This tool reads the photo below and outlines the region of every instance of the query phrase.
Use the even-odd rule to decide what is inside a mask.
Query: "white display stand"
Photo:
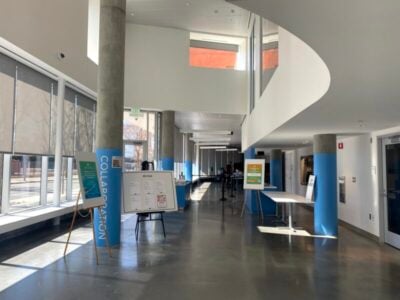
[[[259,216],[261,221],[263,222],[264,218],[261,200],[260,191],[263,191],[265,187],[265,159],[245,159],[245,168],[243,186],[243,190],[257,190],[257,201],[259,208]],[[245,211],[246,205],[246,200],[244,200],[241,215],[243,216]]]
[[[79,178],[80,187],[81,195],[83,202],[82,207],[85,209],[97,207],[105,205],[104,197],[102,196],[97,163],[96,157],[96,153],[87,153],[83,152],[81,153],[77,153],[76,158],[75,156]]]
[[[123,193],[124,213],[143,213],[160,212],[177,211],[178,209],[174,176],[173,172],[169,171],[143,171],[139,172],[131,172],[123,174]]]
[[[245,159],[244,185],[244,189],[253,190],[264,190],[265,182],[264,184],[265,174],[265,159]]]
[[[315,175],[310,175],[309,178],[307,187],[306,196],[305,195],[306,200],[310,201],[314,201],[314,191],[315,179]]]

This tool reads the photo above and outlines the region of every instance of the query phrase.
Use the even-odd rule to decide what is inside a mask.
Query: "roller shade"
[[[92,152],[94,149],[95,125],[96,101],[69,87],[66,87],[65,91],[64,108],[64,121],[63,154],[65,156],[74,156],[78,152]]]
[[[64,104],[63,127],[63,156],[74,156],[75,142],[75,112],[76,92],[72,89],[68,87],[65,87]]]
[[[17,74],[15,98],[15,132],[14,153],[39,154],[51,154],[50,140],[54,139],[51,128],[55,115],[51,116],[53,111],[52,106],[56,102],[53,96],[53,91],[56,86],[56,82],[36,71],[18,63],[17,66]]]
[[[94,149],[95,123],[95,118],[96,102],[89,98],[83,95],[78,93],[77,96],[77,117],[76,148],[76,152],[92,152]]]
[[[12,152],[13,124],[13,116],[14,94],[15,77],[16,69],[16,62],[10,58],[0,53],[0,121],[0,152]]]

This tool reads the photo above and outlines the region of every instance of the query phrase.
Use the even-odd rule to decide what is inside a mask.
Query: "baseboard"
[[[348,223],[344,221],[340,220],[339,221],[339,225],[340,225],[356,233],[372,240],[378,243],[380,243],[379,237],[366,231]]]
[[[339,219],[339,225],[340,225],[360,235],[370,239],[378,243],[381,243],[379,237],[366,231],[348,223]],[[314,207],[307,205],[302,205],[302,207],[310,211],[314,211]]]

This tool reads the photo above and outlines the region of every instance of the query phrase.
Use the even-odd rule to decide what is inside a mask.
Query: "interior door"
[[[388,138],[383,140],[383,184],[384,194],[385,238],[385,242],[397,248],[400,248],[400,142],[399,138]]]
[[[144,142],[133,142],[125,141],[124,144],[124,172],[127,172],[140,171],[142,162],[147,159],[146,156],[146,143]]]

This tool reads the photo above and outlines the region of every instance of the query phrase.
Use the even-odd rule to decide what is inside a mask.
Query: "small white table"
[[[309,200],[308,200],[304,197],[299,195],[286,192],[273,192],[263,191],[262,193],[266,196],[272,200],[277,203],[283,203],[287,205],[288,207],[288,228],[291,230],[296,230],[293,226],[292,208],[292,204],[309,204],[313,205],[315,203]]]
[[[260,194],[260,192],[262,192],[262,190],[251,190],[257,192],[257,200],[259,212],[259,217],[262,222],[264,221],[264,217],[262,205]],[[277,187],[272,185],[265,184],[264,186],[264,190],[272,190],[277,189]],[[245,211],[246,205],[246,199],[245,197],[243,203],[242,208],[241,217],[243,217]],[[265,191],[263,192],[264,194],[265,192]]]

